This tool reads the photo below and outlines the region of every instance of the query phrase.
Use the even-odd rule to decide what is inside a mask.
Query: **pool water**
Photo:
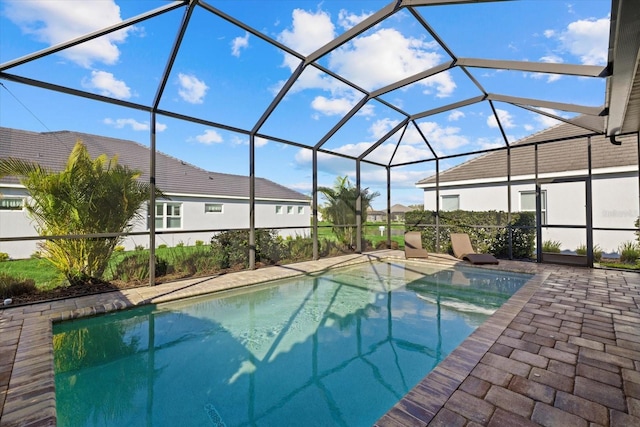
[[[59,426],[321,426],[371,426],[532,276],[469,268],[443,268],[420,263],[361,263],[319,275],[306,275],[234,291],[72,321],[54,325],[57,418]]]

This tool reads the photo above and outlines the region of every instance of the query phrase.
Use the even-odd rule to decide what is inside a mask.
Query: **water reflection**
[[[455,272],[430,269],[426,271],[401,264],[370,264],[314,277],[306,277],[262,287],[256,291],[241,290],[228,293],[219,298],[198,299],[89,319],[56,326],[56,378],[59,426],[97,425],[168,426],[182,425],[337,425],[348,426],[371,425],[467,336],[486,315],[479,311],[461,315],[444,303],[454,298],[465,303],[495,304],[496,292],[475,288],[468,298],[455,295],[447,280]],[[468,286],[483,280],[471,276]]]

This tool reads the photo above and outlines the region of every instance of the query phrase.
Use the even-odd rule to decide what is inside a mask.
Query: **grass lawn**
[[[6,261],[0,262],[0,272],[4,273],[13,277],[20,279],[33,279],[38,289],[46,290],[54,288],[58,286],[65,281],[50,263],[44,259],[32,258],[34,259],[25,259]]]
[[[367,223],[364,227],[364,238],[372,242],[374,246],[381,241],[386,242],[386,230],[381,237],[379,226],[386,226],[386,223]],[[318,235],[319,239],[336,240],[336,238],[331,228],[331,223],[324,221],[318,223]],[[400,249],[404,248],[404,223],[392,223],[390,227],[394,230],[400,230],[401,234],[391,236],[391,240],[397,242]]]
[[[44,259],[33,258],[29,259],[12,260],[0,262],[0,272],[4,273],[19,279],[34,279],[37,289],[46,290],[57,287],[66,282],[49,262]],[[156,249],[156,255],[161,258],[173,263],[178,260],[186,258],[190,254],[197,251],[209,250],[208,244],[203,246],[189,246],[160,248]],[[386,241],[386,232],[381,237],[379,227],[386,224],[366,224],[364,230],[364,237],[375,245],[379,242]],[[105,278],[109,278],[117,265],[121,262],[124,257],[133,254],[135,251],[118,251],[113,253],[105,273]],[[337,240],[331,228],[331,224],[327,222],[320,222],[318,232],[319,239]],[[401,230],[400,234],[391,236],[392,241],[397,242],[401,250],[404,246],[404,223],[391,224],[393,229]],[[148,254],[148,250],[137,251]]]

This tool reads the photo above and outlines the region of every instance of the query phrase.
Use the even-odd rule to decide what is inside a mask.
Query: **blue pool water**
[[[370,426],[412,388],[478,326],[529,279],[529,275],[497,272],[470,268],[444,269],[419,263],[367,263],[332,271],[318,276],[309,275],[210,296],[145,307],[54,325],[57,417],[59,426]]]

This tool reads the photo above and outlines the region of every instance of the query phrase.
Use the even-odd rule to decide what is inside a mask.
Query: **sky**
[[[480,58],[605,66],[607,62],[610,0],[527,0],[476,4],[416,7],[415,14],[404,8],[316,61],[322,68],[308,66],[285,93],[286,84],[301,62],[299,56],[308,56],[385,6],[389,1],[208,0],[211,9],[196,6],[171,68],[164,90],[160,90],[163,73],[167,69],[186,9],[182,6],[73,47],[3,70],[7,73],[146,106],[158,104],[156,149],[210,171],[245,175],[249,173],[249,131],[255,130],[255,170],[258,175],[309,195],[312,189],[312,147],[325,138],[322,148],[356,157],[387,135],[406,117],[479,96],[483,87],[486,92],[599,107],[604,104],[605,79],[487,69],[454,67],[367,101],[335,134],[330,131],[366,94],[451,60],[450,52],[458,58]],[[25,56],[172,4],[164,0],[0,0],[0,64],[6,65]],[[132,140],[149,146],[151,114],[137,109],[103,103],[0,78],[0,126],[42,132],[69,130]],[[482,102],[419,118],[416,126],[401,128],[364,158],[379,164],[394,165],[498,147],[506,145],[489,103]],[[414,183],[435,173],[435,161],[391,167],[391,204],[421,204],[424,196]],[[552,118],[504,103],[493,103],[509,143],[559,123]],[[355,183],[355,160],[319,153],[318,185],[332,186],[337,177],[348,175]],[[380,193],[372,205],[379,210],[386,206],[386,168],[362,162],[361,186]],[[167,116],[163,110],[223,126],[190,122]],[[470,157],[443,158],[439,166],[442,171]],[[285,94],[269,116],[263,114],[280,94]],[[566,119],[576,116],[568,111],[549,111]],[[250,31],[233,24],[236,19],[255,31]],[[331,74],[343,77],[354,85],[348,85]]]

